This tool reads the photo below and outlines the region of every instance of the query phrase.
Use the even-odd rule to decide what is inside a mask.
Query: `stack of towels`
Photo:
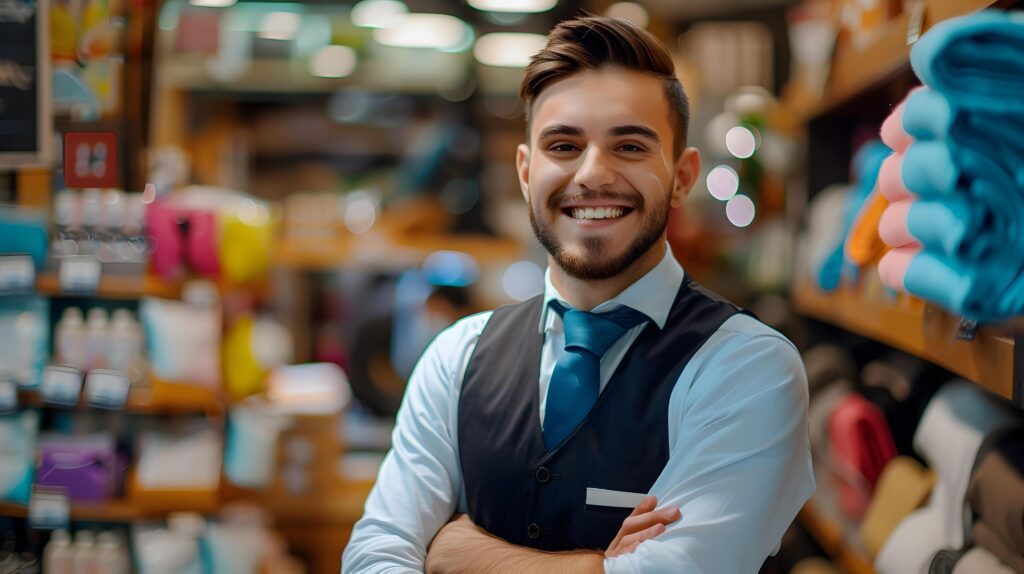
[[[986,11],[937,24],[914,45],[910,58],[913,69],[925,85],[912,91],[883,123],[881,140],[895,152],[883,162],[879,175],[878,188],[890,203],[879,223],[879,235],[892,248],[879,263],[880,276],[886,285],[937,302],[952,311],[977,320],[993,320],[1024,314],[1024,96],[1024,15],[995,11]]]

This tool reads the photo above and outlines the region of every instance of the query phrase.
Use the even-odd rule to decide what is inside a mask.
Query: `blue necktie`
[[[550,451],[560,444],[581,422],[593,406],[599,394],[601,357],[625,332],[647,320],[647,316],[628,307],[623,306],[609,313],[596,313],[567,309],[556,302],[551,305],[562,317],[565,336],[565,351],[556,364],[549,384],[546,402],[543,435],[545,447]]]

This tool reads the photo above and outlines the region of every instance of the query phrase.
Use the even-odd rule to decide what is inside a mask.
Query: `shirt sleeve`
[[[769,555],[776,551],[783,534],[814,490],[807,427],[808,385],[800,356],[786,338],[762,326],[755,335],[725,328],[729,325],[754,320],[744,317],[735,322],[731,319],[708,342],[683,371],[669,404],[670,457],[664,470],[651,490],[660,507],[677,506],[682,517],[657,538],[641,543],[634,552],[604,561],[608,574],[670,572],[693,574],[755,574]]]
[[[465,365],[485,320],[479,315],[463,320],[439,335],[424,352],[410,378],[392,437],[392,448],[382,463],[376,483],[367,500],[363,516],[356,524],[342,558],[342,573],[423,572],[428,545],[442,526],[446,524],[456,509],[462,487],[457,448],[457,415],[458,393]]]

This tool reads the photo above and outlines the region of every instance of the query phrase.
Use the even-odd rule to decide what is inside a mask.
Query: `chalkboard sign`
[[[51,162],[50,148],[52,127],[50,85],[49,25],[47,0],[0,0],[0,168],[16,165],[45,165]]]

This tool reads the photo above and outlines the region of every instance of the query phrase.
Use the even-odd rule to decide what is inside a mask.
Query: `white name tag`
[[[591,506],[597,506],[633,509],[642,502],[649,495],[642,493],[635,493],[602,489],[591,488],[587,488],[586,505]]]

